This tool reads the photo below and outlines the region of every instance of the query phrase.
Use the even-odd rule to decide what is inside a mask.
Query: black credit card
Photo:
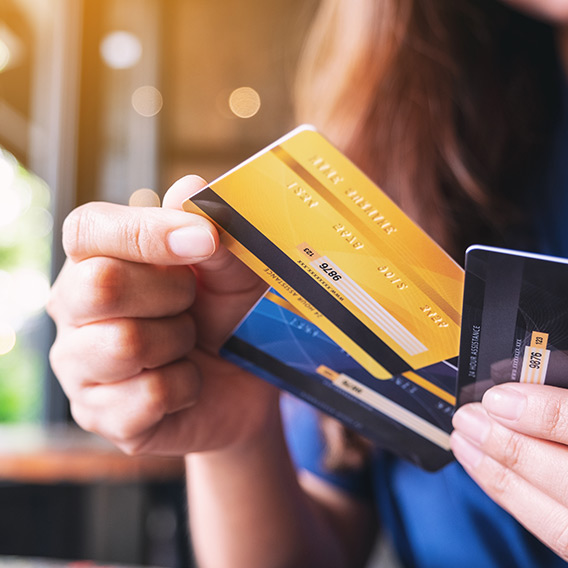
[[[465,283],[460,345],[457,400],[459,405],[480,400],[487,389],[495,385],[510,381],[568,387],[568,259],[559,258],[518,251],[475,245],[466,251]]]

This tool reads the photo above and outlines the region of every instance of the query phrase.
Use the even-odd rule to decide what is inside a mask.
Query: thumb
[[[193,264],[211,256],[218,247],[218,235],[213,224],[203,217],[181,211],[151,207],[131,207],[109,203],[93,202],[78,207],[69,214],[63,225],[63,246],[68,257],[75,262],[98,256],[117,258],[133,262],[161,265],[174,265]],[[186,178],[186,190],[195,192],[206,184],[199,178]]]
[[[250,309],[266,289],[266,285],[259,277],[240,261],[225,247],[225,246],[220,245],[212,256],[194,266],[198,284],[197,295],[192,311],[199,331],[199,345],[210,351],[216,352],[239,322]],[[163,208],[182,209],[183,201],[195,194],[206,186],[206,182],[197,176],[185,176],[173,184],[164,196]]]

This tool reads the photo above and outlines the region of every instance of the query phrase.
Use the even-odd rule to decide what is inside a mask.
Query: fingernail
[[[472,444],[458,432],[454,431],[451,436],[451,448],[454,455],[459,462],[467,469],[476,469],[480,464],[484,456],[483,452],[478,448]]]
[[[168,242],[170,250],[172,253],[182,258],[192,259],[209,257],[215,250],[215,242],[212,234],[205,228],[198,226],[191,226],[178,229],[171,232],[168,236]]]
[[[489,389],[484,395],[482,403],[484,408],[493,416],[508,420],[515,421],[520,418],[526,407],[527,401],[526,396],[518,391],[515,387],[504,385]]]
[[[491,427],[489,419],[486,412],[481,405],[467,405],[459,409],[454,416],[452,421],[454,428],[471,441],[479,445],[484,444],[489,435]]]

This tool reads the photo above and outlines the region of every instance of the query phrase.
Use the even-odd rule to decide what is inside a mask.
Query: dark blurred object
[[[0,557],[0,567],[3,568],[119,568],[119,565],[113,565],[107,564],[103,565],[88,561],[67,561],[61,560],[61,561],[38,558],[30,558],[12,557],[8,556],[4,557]],[[120,565],[120,568],[137,568],[133,566]]]
[[[191,566],[187,531],[183,459],[126,456],[101,439],[71,427],[3,426],[0,432],[0,554],[33,557],[68,559],[88,558],[93,561],[131,564],[154,565],[176,568]]]

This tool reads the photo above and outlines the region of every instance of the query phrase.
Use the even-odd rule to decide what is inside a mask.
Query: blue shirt
[[[324,442],[319,427],[318,411],[306,403],[285,395],[282,401],[282,408],[290,451],[297,466],[310,472],[357,498],[374,504],[379,516],[382,530],[391,540],[401,562],[405,567],[436,568],[544,568],[566,567],[566,563],[538,540],[482,491],[456,461],[435,473],[427,472],[407,462],[379,450],[374,451],[365,470],[336,473],[328,471],[323,465]]]
[[[432,567],[486,568],[499,567],[553,568],[568,565],[524,528],[480,489],[456,461],[437,472],[431,473],[376,449],[366,470],[341,474],[328,472],[321,462],[324,444],[319,428],[317,410],[286,395],[282,405],[290,449],[296,464],[358,498],[374,503],[380,517],[382,529],[389,535],[404,567]],[[542,252],[568,258],[568,112],[566,103],[545,174],[533,192],[540,197],[536,202],[545,204],[529,211],[536,222],[538,245]],[[564,102],[568,103],[567,87]]]

